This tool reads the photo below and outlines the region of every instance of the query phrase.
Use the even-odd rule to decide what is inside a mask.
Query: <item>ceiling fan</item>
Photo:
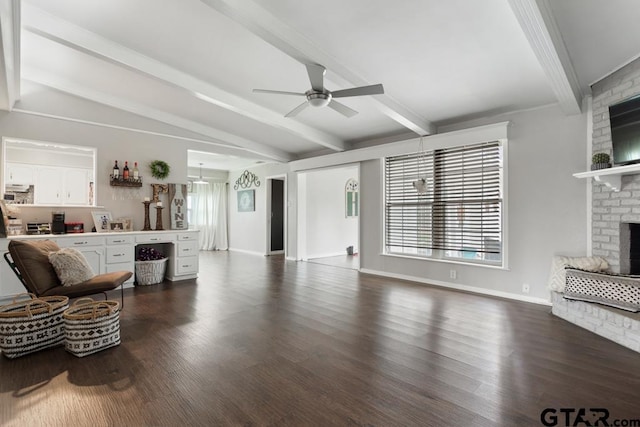
[[[382,84],[378,84],[333,91],[327,90],[324,86],[324,75],[327,69],[323,66],[318,64],[307,64],[306,66],[309,79],[311,83],[311,89],[305,92],[293,92],[259,89],[253,89],[253,93],[266,93],[286,95],[306,96],[307,100],[285,115],[285,117],[294,117],[309,106],[320,107],[328,106],[347,117],[351,117],[357,114],[358,112],[333,99],[338,98],[356,96],[384,94],[384,89]]]

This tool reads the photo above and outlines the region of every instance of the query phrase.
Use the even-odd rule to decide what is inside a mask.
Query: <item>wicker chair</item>
[[[60,250],[59,246],[51,240],[28,241],[24,240],[11,240],[8,247],[9,251],[4,254],[4,258],[27,290],[37,296],[48,296],[59,295],[73,298],[103,293],[107,299],[108,297],[106,292],[121,287],[121,303],[123,303],[123,283],[131,277],[133,273],[128,271],[121,271],[97,275],[90,279],[81,283],[70,286],[63,286],[49,260],[48,253]]]

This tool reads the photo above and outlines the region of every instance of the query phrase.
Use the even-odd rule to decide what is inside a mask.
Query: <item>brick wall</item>
[[[620,228],[621,222],[631,222],[640,223],[640,174],[622,177],[621,192],[613,192],[603,185],[594,182],[593,187],[592,222],[592,233],[593,255],[605,257],[614,271],[620,272]],[[640,94],[640,57],[592,86],[593,104],[593,141],[592,145],[593,153],[600,152],[605,152],[612,156],[611,132],[609,122],[609,106],[629,97]]]

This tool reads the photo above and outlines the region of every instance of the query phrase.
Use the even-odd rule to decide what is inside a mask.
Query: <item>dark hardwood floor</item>
[[[79,359],[59,347],[12,360],[0,358],[0,423],[4,426],[56,425],[60,426],[145,425],[197,426],[231,425],[360,426],[541,426],[540,413],[546,408],[607,408],[611,419],[640,419],[640,354],[610,342],[551,315],[548,307],[463,293],[362,274],[352,270],[318,264],[284,261],[282,257],[259,257],[237,253],[201,253],[200,279],[125,290],[125,304],[121,316],[122,345]]]

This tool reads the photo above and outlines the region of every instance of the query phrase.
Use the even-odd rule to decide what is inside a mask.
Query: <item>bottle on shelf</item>
[[[125,161],[125,165],[123,169],[123,179],[128,181],[130,172],[129,170],[128,163],[129,162]]]
[[[113,168],[112,175],[114,179],[120,178],[119,177],[120,173],[120,169],[118,165],[118,161],[116,160]]]
[[[137,162],[134,162],[133,174],[133,178],[136,180],[140,179],[139,178],[139,172],[137,164]]]

